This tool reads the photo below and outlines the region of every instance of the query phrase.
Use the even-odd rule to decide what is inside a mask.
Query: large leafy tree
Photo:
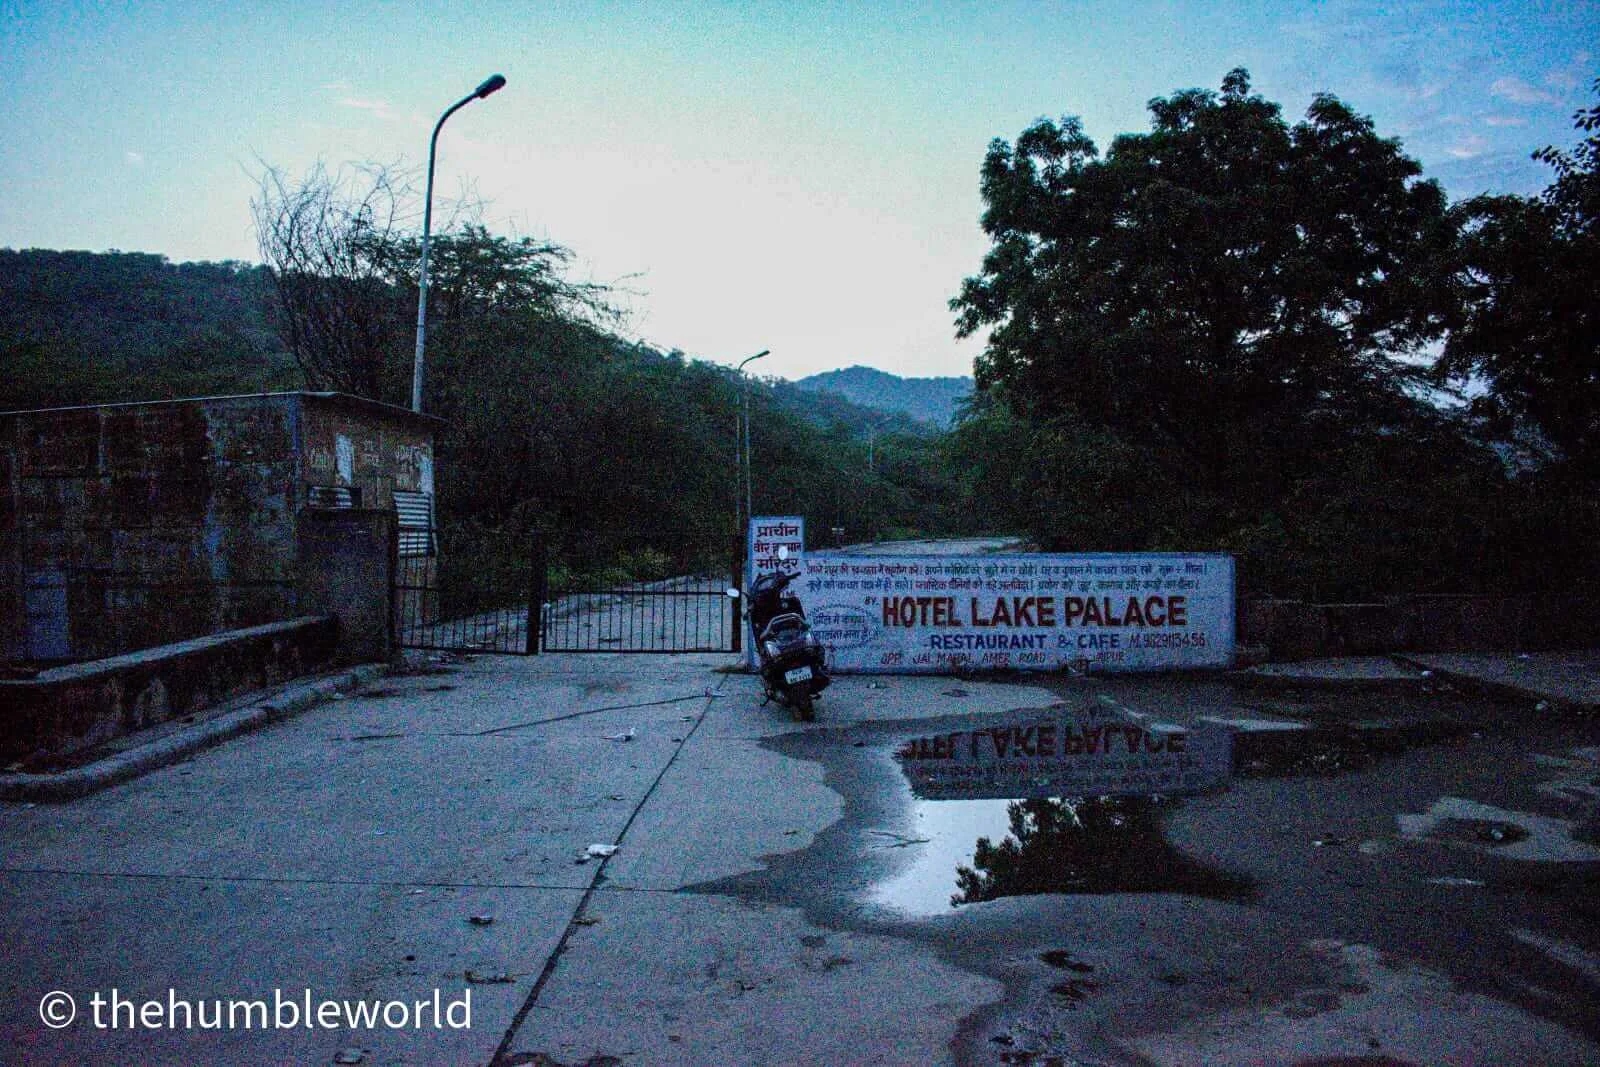
[[[1577,111],[1574,125],[1589,135],[1571,152],[1546,147],[1534,156],[1556,168],[1556,179],[1540,198],[1478,197],[1454,208],[1464,234],[1452,275],[1461,312],[1436,368],[1443,379],[1480,378],[1488,389],[1477,401],[1478,410],[1505,422],[1518,417],[1529,419],[1560,449],[1575,471],[1590,477],[1600,474],[1600,259],[1600,107]]]
[[[1277,105],[1251,92],[1247,72],[1234,70],[1219,92],[1188,90],[1150,101],[1151,131],[1117,137],[1103,158],[1076,118],[1036,122],[1012,144],[995,140],[982,167],[983,226],[994,242],[978,275],[968,279],[952,303],[962,335],[990,331],[976,368],[978,386],[1035,424],[1084,426],[1109,433],[1201,486],[1240,497],[1270,498],[1345,425],[1383,420],[1409,406],[1401,385],[1416,373],[1408,361],[1443,329],[1427,267],[1452,240],[1443,193],[1393,141],[1333,96],[1318,95],[1302,122],[1289,126]]]

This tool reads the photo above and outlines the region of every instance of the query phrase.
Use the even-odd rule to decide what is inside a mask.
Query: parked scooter
[[[799,598],[787,589],[799,573],[769,573],[757,577],[751,590],[747,615],[759,662],[759,669],[768,700],[777,699],[791,708],[797,721],[814,721],[814,700],[831,681],[826,673],[824,648],[812,633]]]

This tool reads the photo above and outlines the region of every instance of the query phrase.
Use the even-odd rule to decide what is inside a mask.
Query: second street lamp
[[[750,434],[749,425],[749,392],[748,379],[744,374],[744,366],[771,353],[765,349],[760,352],[745,359],[738,364],[737,371],[741,377],[743,386],[742,409],[745,495],[745,506],[744,518],[747,523],[751,518]],[[739,466],[738,457],[739,435],[736,434],[736,520],[738,509],[738,486]]]
[[[448,118],[458,110],[475,99],[482,99],[504,87],[506,80],[501,74],[494,74],[483,82],[472,92],[445,111],[434,128],[430,142],[429,159],[426,186],[424,220],[419,273],[419,291],[411,406],[414,412],[421,412],[425,349],[429,251],[431,224],[431,203],[437,143],[440,131]]]

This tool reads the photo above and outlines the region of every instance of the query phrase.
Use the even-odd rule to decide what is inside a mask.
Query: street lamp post
[[[752,517],[751,500],[750,447],[749,412],[749,388],[748,379],[744,374],[744,367],[749,363],[770,354],[770,350],[764,350],[743,360],[738,364],[737,371],[743,380],[742,414],[745,489],[745,505],[744,516],[746,522]],[[739,469],[738,456],[739,436],[736,432],[736,519],[738,510],[738,479]]]
[[[412,391],[412,410],[419,413],[422,409],[422,394],[424,370],[429,251],[431,224],[431,203],[437,142],[440,131],[448,118],[471,101],[484,98],[502,88],[507,82],[501,74],[494,74],[483,82],[471,93],[450,107],[438,121],[431,136],[425,198],[424,229],[422,239],[419,279],[419,292]]]

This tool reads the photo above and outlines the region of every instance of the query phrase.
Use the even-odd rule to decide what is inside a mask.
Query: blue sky
[[[770,347],[763,370],[789,378],[858,362],[909,375],[969,373],[977,341],[956,342],[946,302],[983,256],[977,171],[990,138],[1012,138],[1037,116],[1079,115],[1102,148],[1119,132],[1147,129],[1146,100],[1187,86],[1217,87],[1230,67],[1247,66],[1256,88],[1298,118],[1316,91],[1331,91],[1376,120],[1457,197],[1484,191],[1537,193],[1549,172],[1527,156],[1542,144],[1572,144],[1571,112],[1593,100],[1588,87],[1600,70],[1600,7],[1593,3],[1359,4],[1350,3],[618,4],[560,3],[45,3],[0,1],[0,246],[140,250],[180,259],[257,259],[248,203],[263,161],[297,174],[318,160],[422,164],[437,114],[493,71],[507,75],[507,89],[453,116],[441,139],[437,189],[448,195],[469,186],[489,201],[487,220],[499,231],[551,238],[576,250],[579,277],[627,285],[631,335],[724,363]]]

